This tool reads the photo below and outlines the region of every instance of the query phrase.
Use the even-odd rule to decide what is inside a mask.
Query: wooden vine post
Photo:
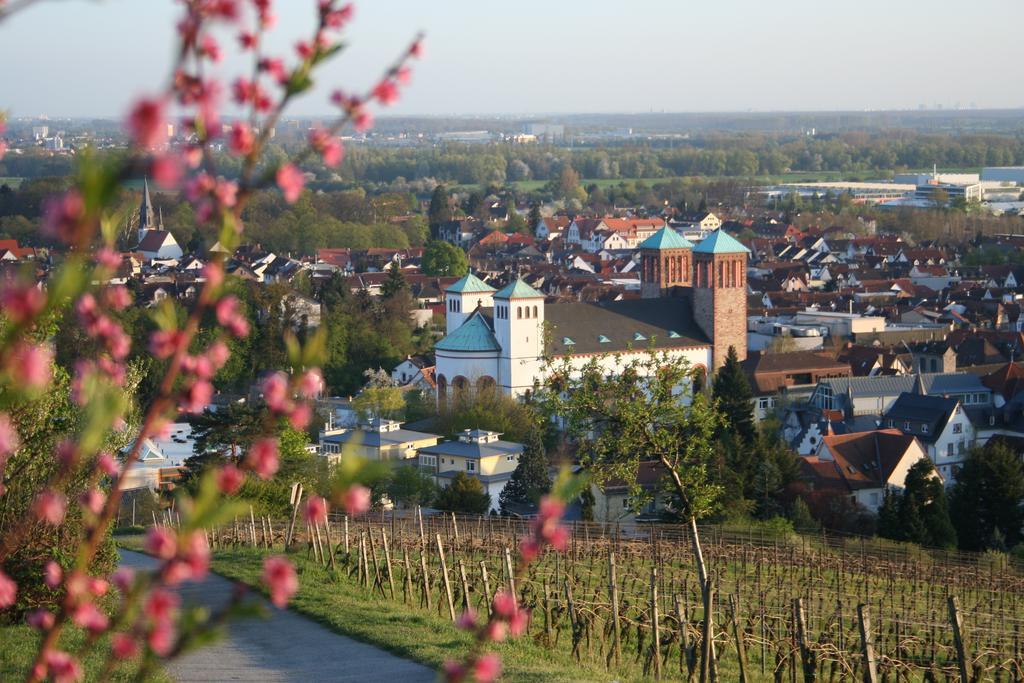
[[[609,552],[609,588],[611,604],[611,615],[613,631],[613,654],[615,665],[619,664],[621,656],[619,605],[618,588],[617,586],[615,552]]]
[[[652,667],[655,680],[660,680],[661,676],[661,666],[660,639],[658,605],[658,575],[656,566],[651,568],[651,594],[650,603],[652,634]]]
[[[950,595],[947,600],[950,625],[953,631],[954,645],[956,650],[958,670],[961,683],[970,683],[971,680],[968,674],[968,665],[967,650],[963,625],[962,615],[959,608],[959,602],[956,596]]]
[[[878,683],[877,661],[874,649],[870,619],[867,605],[862,603],[857,608],[857,612],[863,659],[863,683]]]
[[[436,533],[435,536],[441,567],[441,571],[450,618],[454,622],[456,619],[453,596],[443,546],[440,533]]]
[[[740,683],[750,683],[751,680],[748,672],[748,664],[743,631],[739,624],[737,613],[737,607],[735,597],[730,594],[729,601],[730,620],[737,650],[738,663],[739,667],[739,679]]]

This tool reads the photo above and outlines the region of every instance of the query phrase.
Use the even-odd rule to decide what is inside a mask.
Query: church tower
[[[730,346],[735,347],[740,361],[747,357],[747,289],[746,272],[749,249],[719,228],[697,244],[693,251],[694,264],[693,283],[693,313],[695,321],[712,342],[713,363],[712,372],[723,365]]]
[[[675,286],[689,287],[692,282],[692,274],[693,244],[681,236],[674,230],[666,226],[640,244],[641,264],[641,297],[646,298],[658,298],[666,295],[668,290]]]
[[[494,303],[494,332],[500,349],[497,383],[505,392],[517,397],[533,389],[534,379],[540,376],[544,346],[544,295],[531,287],[521,279],[517,279],[493,295]]]
[[[144,182],[144,191],[141,203],[139,209],[139,217],[138,240],[141,243],[144,238],[147,231],[157,229],[156,217],[152,202],[148,185],[148,178]]]
[[[493,298],[495,290],[470,272],[448,287],[445,291],[446,334],[450,334],[461,326],[465,321],[478,307],[489,308],[493,306]]]

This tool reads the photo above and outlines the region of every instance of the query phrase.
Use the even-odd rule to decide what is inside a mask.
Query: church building
[[[632,355],[641,356],[650,348],[686,359],[692,367],[713,371],[722,365],[731,345],[742,360],[746,358],[747,285],[746,276],[748,249],[724,231],[718,229],[695,246],[667,226],[641,243],[641,298],[603,303],[574,302],[545,305],[545,296],[518,278],[498,292],[470,273],[445,290],[447,335],[435,345],[437,400],[446,400],[455,392],[492,387],[514,397],[524,396],[544,380],[546,359],[565,360],[580,368],[596,356],[612,373]]]

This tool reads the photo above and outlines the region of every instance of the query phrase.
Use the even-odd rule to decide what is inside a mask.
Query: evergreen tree
[[[748,380],[740,364],[735,348],[730,346],[725,363],[716,374],[713,385],[713,396],[717,401],[727,423],[726,427],[731,430],[740,438],[744,445],[751,446],[756,436],[752,407],[753,394]]]
[[[1024,470],[1015,452],[1002,445],[973,449],[960,471],[951,493],[950,508],[960,546],[964,550],[1008,549],[1021,541],[1024,522]]]
[[[956,545],[956,533],[951,520],[943,484],[935,474],[934,466],[929,459],[922,459],[913,465],[907,474],[903,492],[886,492],[885,499],[878,515],[878,534],[883,537],[920,544],[931,547],[951,547]]]
[[[507,513],[507,507],[510,503],[519,504],[537,504],[542,496],[550,490],[549,465],[547,456],[539,430],[534,429],[530,434],[524,451],[511,477],[499,496],[499,502],[502,513]]]
[[[531,205],[527,218],[528,228],[531,234],[536,234],[536,229],[542,218],[540,208],[540,203],[535,201]]]
[[[388,278],[383,284],[381,290],[383,297],[389,299],[395,297],[398,293],[403,292],[408,290],[408,283],[398,263],[392,262],[388,269]]]
[[[449,203],[449,196],[447,190],[444,185],[440,184],[435,187],[430,202],[428,212],[428,220],[430,228],[434,228],[442,223],[452,219],[452,214]]]
[[[481,483],[477,478],[468,476],[465,472],[460,471],[456,475],[449,486],[438,493],[435,503],[436,507],[441,510],[474,514],[484,514],[489,510],[491,502],[490,495],[486,493]]]

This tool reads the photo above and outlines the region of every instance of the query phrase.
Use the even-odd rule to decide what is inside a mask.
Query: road
[[[270,615],[269,619],[250,618],[231,622],[225,638],[212,645],[201,648],[167,664],[164,668],[172,678],[182,683],[203,683],[225,681],[271,681],[313,683],[340,681],[366,681],[399,680],[403,683],[436,682],[437,674],[426,667],[333,632],[311,620],[290,611],[277,609],[264,600]],[[204,582],[183,584],[179,592],[184,604],[202,604],[214,610],[223,605],[231,594],[233,582],[211,573]],[[140,569],[152,568],[156,562],[145,554],[121,550],[122,565]]]

